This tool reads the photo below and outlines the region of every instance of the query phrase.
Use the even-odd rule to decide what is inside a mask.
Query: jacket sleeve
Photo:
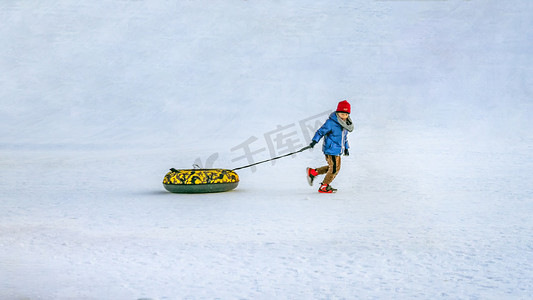
[[[316,132],[312,140],[318,143],[322,137],[328,134],[332,130],[329,118]]]
[[[345,149],[349,149],[350,148],[347,136],[346,135],[345,144]]]
[[[350,147],[348,139],[348,134],[347,132],[345,139],[345,149],[349,149]],[[353,120],[352,123],[353,125]],[[351,122],[351,119],[350,120]]]

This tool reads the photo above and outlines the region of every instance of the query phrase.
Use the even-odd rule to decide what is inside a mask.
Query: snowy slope
[[[190,1],[28,2],[6,1],[0,4],[0,148],[0,299],[323,299],[525,299],[533,297],[533,186],[533,137],[531,133],[533,108],[532,3],[517,1],[261,1]],[[356,131],[350,135],[351,155],[342,160],[342,171],[333,184],[340,191],[334,195],[320,195],[305,181],[304,168],[326,163],[318,149],[239,172],[241,182],[235,191],[220,194],[182,195],[167,193],[160,184],[169,167],[186,168],[215,156],[214,167],[233,168],[247,164],[241,145],[259,151],[250,158],[255,162],[286,152],[292,147],[275,144],[278,134],[289,135],[294,147],[306,145],[312,129],[343,99],[351,101]]]

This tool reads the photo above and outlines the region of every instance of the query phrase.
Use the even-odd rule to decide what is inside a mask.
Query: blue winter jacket
[[[347,138],[348,130],[342,127],[337,118],[336,112],[333,112],[326,121],[317,131],[314,136],[312,140],[318,143],[322,137],[324,137],[323,148],[324,154],[338,156],[343,154],[345,149],[349,149],[349,146]]]

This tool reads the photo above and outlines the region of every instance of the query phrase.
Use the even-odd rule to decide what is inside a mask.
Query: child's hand
[[[344,155],[347,156],[349,156],[349,150],[347,149],[344,150]]]
[[[313,148],[317,143],[316,141],[312,141],[309,146],[311,147],[309,148]]]

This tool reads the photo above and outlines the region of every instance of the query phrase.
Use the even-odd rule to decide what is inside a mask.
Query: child
[[[323,148],[323,153],[325,154],[328,165],[315,169],[307,168],[307,178],[310,185],[312,186],[314,178],[319,175],[326,174],[326,175],[318,191],[321,193],[333,193],[338,191],[330,186],[331,183],[339,172],[341,164],[341,155],[349,156],[347,136],[348,132],[352,132],[355,128],[349,115],[351,111],[351,105],[345,100],[338,103],[337,110],[331,114],[324,124],[317,130],[309,146],[312,148],[324,137]]]

